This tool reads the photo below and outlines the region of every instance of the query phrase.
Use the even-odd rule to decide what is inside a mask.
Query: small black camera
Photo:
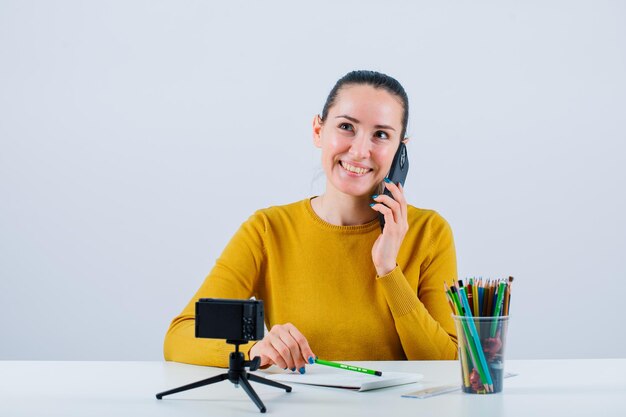
[[[245,342],[252,340],[261,340],[264,335],[264,315],[263,300],[218,299],[214,298],[201,298],[196,303],[195,338],[207,338],[224,339]]]

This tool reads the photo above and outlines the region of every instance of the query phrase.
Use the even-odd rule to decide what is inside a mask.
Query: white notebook
[[[348,389],[358,391],[365,391],[382,388],[413,383],[417,382],[423,378],[421,374],[397,372],[382,372],[382,376],[377,376],[365,374],[358,372],[339,370],[318,365],[307,367],[306,373],[302,375],[298,373],[285,372],[275,373],[266,373],[263,377],[288,384],[293,383]]]

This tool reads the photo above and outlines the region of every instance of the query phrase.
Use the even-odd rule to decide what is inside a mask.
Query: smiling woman
[[[396,184],[386,179],[400,142],[407,143],[408,99],[401,85],[392,77],[372,71],[354,71],[341,78],[331,91],[321,114],[313,118],[313,142],[321,151],[322,164],[326,177],[325,193],[292,204],[259,210],[246,221],[231,240],[200,288],[179,316],[173,320],[165,338],[164,352],[167,360],[226,367],[230,347],[221,340],[195,339],[194,334],[194,304],[201,297],[246,299],[253,296],[265,302],[266,324],[270,331],[262,340],[244,350],[252,357],[260,356],[262,365],[273,364],[305,373],[305,365],[317,356],[333,360],[455,359],[457,352],[456,336],[442,284],[457,280],[456,259],[452,233],[446,221],[434,211],[417,208],[407,204],[401,184]],[[378,213],[384,216],[385,226],[381,233]],[[393,197],[380,193],[385,187]]]
[[[401,140],[406,141],[401,133],[405,131],[404,112],[409,103],[404,94],[404,101],[386,89],[368,84],[346,84],[327,100],[333,102],[333,106],[326,106],[322,116],[316,116],[313,123],[314,141],[315,145],[322,149],[322,164],[327,180],[326,191],[322,197],[311,200],[314,210],[323,218],[335,224],[345,225],[362,224],[372,219],[373,212],[368,206],[370,197],[383,181],[389,171],[393,157]],[[355,210],[337,211],[333,204],[322,204],[334,200],[338,202],[342,200],[356,202]]]

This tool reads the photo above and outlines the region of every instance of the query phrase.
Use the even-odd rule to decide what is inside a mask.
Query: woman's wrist
[[[381,266],[375,266],[377,273],[378,277],[382,276],[387,275],[393,271],[396,268],[397,264],[395,263],[394,262],[393,266],[389,265]]]

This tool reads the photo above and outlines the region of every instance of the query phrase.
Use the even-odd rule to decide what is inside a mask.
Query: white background
[[[295,201],[321,192],[324,183],[318,153],[311,140],[311,123],[335,81],[351,69],[375,69],[396,77],[405,87],[410,97],[409,150],[411,168],[405,189],[413,206],[437,209],[450,223],[455,234],[460,277],[515,277],[508,354],[510,358],[625,357],[626,347],[621,310],[625,292],[626,213],[626,3],[619,1],[310,1],[34,1],[0,0],[0,359],[153,360],[162,358],[162,341],[170,320],[185,306],[238,226],[256,209]]]

